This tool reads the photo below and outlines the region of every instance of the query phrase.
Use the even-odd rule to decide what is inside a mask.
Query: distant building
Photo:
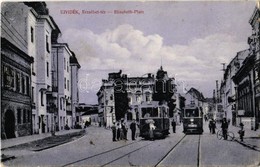
[[[173,103],[176,103],[172,100],[172,96],[176,91],[173,77],[168,79],[167,72],[163,71],[162,67],[158,70],[161,75],[162,79],[160,82],[162,87],[157,87],[159,89],[156,89],[156,83],[157,79],[150,73],[144,74],[147,76],[137,77],[128,77],[120,71],[117,73],[109,73],[109,76],[107,80],[102,80],[102,85],[97,93],[98,99],[99,109],[99,120],[101,124],[107,127],[111,127],[112,123],[123,119],[126,121],[130,121],[134,119],[138,121],[140,117],[138,110],[138,107],[143,104],[152,104],[152,101],[157,101],[158,103],[160,99],[163,99],[159,102],[168,105],[172,103],[171,107],[172,111],[171,118],[173,115]],[[160,92],[159,88],[162,90],[160,91],[168,90],[160,94],[154,92]],[[117,105],[119,106],[118,108],[124,107],[124,110],[117,110]],[[120,97],[117,102],[117,96]],[[169,91],[170,88],[172,92]],[[154,99],[156,95],[156,99]]]
[[[110,126],[114,123],[112,122],[116,122],[115,109],[114,90],[114,81],[110,79],[111,80],[102,80],[102,85],[100,89],[97,94],[98,98],[98,105],[99,103],[98,110],[99,120],[100,124],[105,126],[112,127]]]
[[[193,105],[197,106],[201,108],[202,111],[203,109],[203,103],[205,102],[205,98],[204,98],[203,94],[196,89],[194,88],[190,88],[189,90],[184,96],[186,100],[185,101],[185,106],[189,105]]]
[[[139,115],[138,110],[138,106],[143,103],[146,102],[147,104],[151,103],[153,99],[152,98],[153,91],[155,80],[152,74],[147,74],[147,77],[131,77],[127,78],[127,94],[129,105],[129,109],[127,112],[126,118],[125,119],[129,121],[133,119],[139,121],[140,116]]]
[[[174,102],[176,106],[175,105],[174,111],[174,115],[173,115],[175,120],[176,120],[177,123],[180,123],[182,121],[183,115],[182,115],[184,111],[185,104],[185,100],[186,100],[184,96],[183,97],[180,93],[176,93],[173,97],[175,101],[176,102]]]
[[[80,121],[78,122],[78,126],[79,124],[83,129],[86,126],[92,125],[97,126],[99,126],[98,109],[98,105],[94,105],[90,104],[81,103],[76,107],[76,111],[80,116]]]
[[[212,98],[205,98],[206,107],[206,111],[205,112],[207,116],[208,119],[214,119],[215,121],[216,117],[216,104],[214,99]]]

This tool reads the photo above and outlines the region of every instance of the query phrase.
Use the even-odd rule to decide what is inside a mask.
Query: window
[[[67,89],[69,92],[69,80],[67,80]]]
[[[20,73],[16,73],[16,90],[19,94],[20,90],[21,82],[21,77]]]
[[[26,115],[26,112],[28,111],[24,110],[23,111],[23,123],[26,123],[27,122],[26,117],[27,119]]]
[[[27,75],[26,78],[26,94],[29,95],[29,90],[30,92],[29,88],[30,89],[29,77]]]
[[[31,41],[33,44],[34,40],[34,30],[32,26],[31,28]]]
[[[22,90],[21,90],[24,95],[25,91],[25,81],[24,76],[20,77],[23,79],[21,79],[22,83]]]
[[[49,48],[49,38],[47,34],[46,37],[46,50],[49,54],[50,53]]]
[[[34,97],[34,89],[36,88],[32,87],[32,94],[31,99],[32,97],[32,102],[33,104],[35,100]]]
[[[43,100],[44,96],[43,91],[41,91],[41,106],[44,106],[44,98]]]
[[[46,72],[48,78],[49,76],[49,64],[50,63],[46,62]]]
[[[14,88],[14,79],[15,73],[13,69],[10,69],[12,68],[8,66],[4,66],[4,72],[3,70],[4,75],[3,80],[4,78],[4,87],[7,88]]]
[[[17,123],[20,124],[21,124],[21,109],[18,109],[17,112]]]
[[[151,101],[150,97],[150,93],[146,93],[146,101],[149,102]]]
[[[60,98],[60,108],[62,111],[62,102],[63,104],[62,98]]]
[[[64,58],[64,70],[66,70],[66,58]]]
[[[69,72],[69,68],[68,61],[67,62],[67,72]]]
[[[66,90],[66,78],[64,78],[64,87]]]

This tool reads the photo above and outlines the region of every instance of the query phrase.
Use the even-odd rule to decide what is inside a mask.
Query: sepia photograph
[[[260,0],[189,1],[183,0],[144,0],[116,1],[92,0],[70,1],[46,0],[48,1],[1,1],[1,162],[0,166],[15,167],[78,167],[129,167],[133,166],[142,167],[260,167]]]

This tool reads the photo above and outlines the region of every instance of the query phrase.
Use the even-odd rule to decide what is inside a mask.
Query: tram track
[[[132,145],[132,147],[130,148],[137,146],[136,144],[141,142],[145,142],[142,140],[141,140],[131,143],[118,147],[99,153],[71,162],[64,165],[61,167],[73,166],[79,163],[84,163],[84,161],[89,161],[89,162],[99,158],[101,159],[112,154],[117,154],[121,151],[123,151],[121,149]],[[115,162],[128,156],[128,158],[132,154],[145,148],[146,147],[150,146],[151,144],[155,144],[158,142],[154,141],[150,141],[144,145],[138,146],[138,147],[131,150],[129,150],[123,154],[119,155],[116,156],[110,159],[106,162],[103,162],[103,164],[99,164],[99,166],[103,167],[108,165],[112,165]],[[181,146],[181,143],[190,135],[185,135],[180,139],[179,139],[177,143],[172,146],[172,148],[162,156],[162,157],[155,165],[151,165],[155,167],[161,166],[165,166],[163,164],[167,157],[173,154],[173,153],[176,149],[177,148]],[[200,167],[201,163],[200,161],[201,159],[200,152],[201,154],[201,146],[200,148],[201,140],[201,135],[199,135],[198,138],[198,143],[197,141],[198,146],[196,146],[196,151],[195,155],[197,155],[196,160],[194,166]],[[129,162],[130,166],[133,166],[130,164]]]
[[[134,144],[141,142],[141,140],[134,142],[121,146],[105,151],[100,153],[89,156],[85,158],[80,159],[66,164],[62,165],[62,167],[65,167],[78,163],[94,158],[99,157],[97,156],[101,156],[105,154],[110,153],[117,150],[121,149],[125,147],[127,147]],[[117,157],[117,158],[102,165],[100,166],[105,166],[115,161],[131,154],[132,153],[137,151],[153,143],[154,142],[149,142],[149,143],[130,152],[119,157]]]
[[[167,156],[171,154],[176,147],[182,142],[187,135],[184,135],[170,150],[162,157],[154,167],[156,167],[160,165],[163,161],[163,160],[167,158]]]
[[[163,160],[166,160],[169,155],[171,155],[182,142],[187,136],[188,135],[184,135],[169,151],[160,159],[156,165],[154,165],[154,167],[163,166],[165,166],[161,164],[165,161]],[[200,134],[198,140],[197,155],[197,159],[196,166],[199,167],[200,167],[201,161],[200,163],[201,158],[200,153],[201,153],[200,148],[201,150],[200,144],[201,136]]]
[[[201,145],[200,147],[201,139],[201,135],[199,135],[198,145],[198,149],[197,160],[197,167],[200,167],[201,162],[200,164],[201,156]]]

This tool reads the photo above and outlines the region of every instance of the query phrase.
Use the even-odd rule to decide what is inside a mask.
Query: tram
[[[198,133],[202,134],[203,132],[203,113],[200,109],[199,107],[195,106],[187,106],[184,108],[183,123],[183,132],[186,133]]]
[[[147,139],[163,138],[167,136],[169,133],[170,122],[169,117],[169,107],[166,105],[165,104],[159,105],[157,101],[153,101],[147,104],[142,104],[137,108],[139,108],[140,120],[140,137]],[[152,136],[151,133],[151,129],[152,131]]]

